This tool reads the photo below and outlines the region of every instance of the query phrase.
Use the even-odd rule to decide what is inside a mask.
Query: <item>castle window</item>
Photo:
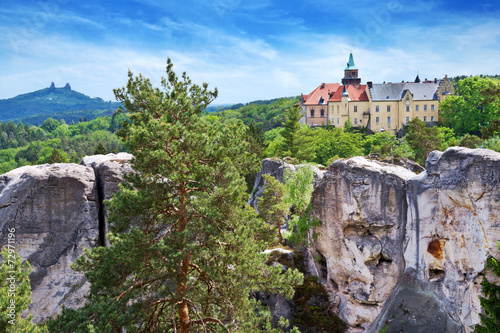
[[[410,111],[410,107],[408,104],[406,107],[406,111],[409,112]]]
[[[435,106],[433,105],[431,105],[431,111],[434,111],[435,110]]]
[[[354,118],[354,124],[357,124],[357,118]]]
[[[389,117],[391,116],[387,117],[387,122],[389,126],[391,122],[391,117]]]
[[[314,118],[315,116],[315,111],[316,110],[312,109],[311,108],[310,113],[311,118]]]
[[[431,116],[431,122],[434,122],[434,116]]]
[[[337,120],[337,124],[339,124],[340,119],[338,117]]]
[[[419,111],[419,105],[416,105],[415,107],[415,111]]]
[[[326,117],[325,116],[324,111],[324,109],[321,109],[320,112],[321,119],[322,118]]]
[[[376,117],[376,123],[379,124],[379,117]]]
[[[389,104],[387,107],[387,112],[390,112],[391,110],[391,108]]]
[[[354,106],[354,112],[357,112],[358,111],[357,106]]]
[[[406,125],[410,124],[409,123],[409,117],[406,117]]]
[[[424,116],[424,122],[427,122],[427,116]]]
[[[424,111],[427,111],[427,105],[424,105]]]
[[[379,106],[376,106],[376,112],[379,112]]]

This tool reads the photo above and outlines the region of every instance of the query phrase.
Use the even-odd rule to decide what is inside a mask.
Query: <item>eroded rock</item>
[[[310,249],[317,267],[321,281],[340,298],[339,315],[352,327],[367,327],[376,319],[389,295],[396,285],[404,270],[403,247],[405,232],[407,206],[406,201],[406,182],[416,175],[403,167],[385,164],[359,157],[335,161],[329,168],[323,179],[313,193],[313,202],[316,217],[323,222],[315,231],[319,236]]]
[[[21,257],[28,260],[33,268],[30,275],[32,291],[32,303],[30,307],[35,322],[39,322],[59,312],[62,304],[71,308],[80,307],[89,289],[89,284],[83,274],[73,271],[70,266],[83,253],[85,248],[91,248],[98,245],[99,238],[97,197],[96,193],[94,172],[91,168],[75,164],[53,164],[49,165],[26,166],[7,173],[0,176],[0,228],[2,232],[1,245],[6,244],[6,229],[15,227],[15,242],[16,250]]]

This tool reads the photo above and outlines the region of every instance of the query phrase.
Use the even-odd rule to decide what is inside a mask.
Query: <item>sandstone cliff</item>
[[[83,165],[71,164],[59,164],[28,166],[17,169],[0,176],[0,227],[1,233],[0,246],[6,244],[6,228],[15,228],[16,249],[21,257],[28,260],[33,267],[30,275],[32,290],[32,303],[30,307],[35,322],[42,321],[59,312],[63,304],[68,307],[78,307],[88,293],[89,285],[84,276],[72,270],[70,265],[83,253],[84,249],[101,245],[105,243],[104,231],[107,229],[102,201],[110,196],[117,189],[118,183],[123,180],[123,172],[129,171],[128,162],[132,155],[123,153],[95,156],[84,159]]]
[[[471,332],[471,326],[478,323],[480,283],[488,253],[498,256],[497,242],[500,238],[499,209],[500,154],[488,150],[459,148],[454,147],[443,152],[433,152],[427,160],[425,172],[417,175],[402,168],[372,161],[359,157],[334,162],[313,194],[314,213],[324,224],[315,230],[319,237],[310,250],[315,257],[318,274],[325,286],[340,298],[336,311],[349,324],[351,332],[363,331],[376,332],[380,330],[418,332]]]

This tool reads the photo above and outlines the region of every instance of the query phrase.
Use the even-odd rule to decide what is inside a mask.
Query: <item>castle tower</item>
[[[344,71],[344,77],[342,80],[342,84],[345,85],[352,85],[359,89],[361,81],[361,78],[358,77],[358,70],[355,66],[352,53],[350,53],[349,62],[348,60],[347,66]]]

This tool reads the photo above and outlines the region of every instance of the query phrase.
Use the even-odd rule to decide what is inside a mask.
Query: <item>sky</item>
[[[351,51],[363,83],[370,81],[374,83],[412,81],[418,72],[421,79],[461,75],[500,74],[500,3],[496,0],[478,0],[474,2],[461,0],[412,1],[394,0],[383,1],[291,0],[214,0],[208,1],[178,0],[85,0],[1,0],[0,13],[0,100],[51,86],[51,81],[59,88],[69,82],[73,89],[90,96],[115,101],[113,89],[126,86],[128,71],[148,77],[158,87],[165,70],[167,58],[171,59],[178,75],[185,71],[195,84],[207,82],[211,88],[217,87],[219,96],[212,104],[233,104],[309,93],[320,84],[340,82]]]

